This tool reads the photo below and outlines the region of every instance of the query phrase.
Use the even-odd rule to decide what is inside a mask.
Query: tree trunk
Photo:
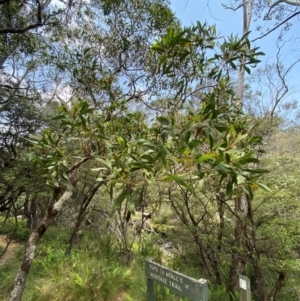
[[[25,252],[21,261],[17,274],[15,278],[14,285],[9,301],[21,301],[27,278],[29,274],[32,263],[34,258],[37,245],[40,239],[44,234],[48,228],[51,222],[57,215],[61,210],[63,206],[68,200],[72,198],[75,188],[77,180],[77,171],[80,165],[90,158],[84,158],[76,163],[68,172],[69,180],[69,184],[66,189],[62,196],[58,199],[61,188],[55,186],[52,198],[48,206],[48,210],[44,218],[39,222],[37,226],[32,232],[27,242]]]
[[[87,209],[94,196],[98,190],[104,182],[103,180],[102,182],[100,182],[89,190],[87,194],[85,194],[84,199],[83,197],[82,203],[80,208],[75,226],[71,235],[71,236],[68,247],[66,251],[66,255],[69,255],[75,243],[75,241],[78,236],[78,232],[86,214]]]
[[[232,253],[230,269],[227,288],[230,293],[233,294],[239,289],[239,275],[244,273],[246,262],[246,257],[245,234],[245,222],[242,216],[236,220],[235,233],[235,240],[234,245],[232,249]]]
[[[262,268],[260,264],[260,256],[257,245],[256,228],[256,226],[253,214],[252,205],[249,197],[247,198],[248,204],[248,217],[251,223],[251,234],[252,242],[248,244],[250,245],[249,252],[252,252],[253,255],[252,258],[254,270],[256,281],[255,281],[257,288],[257,292],[259,300],[263,301],[267,301],[268,299],[267,290],[266,290],[264,273]]]
[[[276,283],[269,295],[269,299],[275,301],[277,300],[277,295],[282,287],[283,287],[285,278],[285,274],[283,272],[279,272],[279,275]]]
[[[14,282],[14,286],[11,294],[10,301],[21,301],[23,292],[25,287],[26,280],[30,270],[30,268],[34,258],[37,245],[40,239],[43,235],[49,226],[50,218],[46,215],[39,224],[33,231],[30,236],[26,245],[25,254],[24,254],[18,271]]]
[[[253,9],[254,0],[243,0],[243,6],[242,4],[243,12],[243,35],[247,34],[249,32]],[[241,68],[238,75],[237,89],[237,93],[238,103],[242,108],[243,101],[244,85],[245,69]],[[244,60],[243,59],[242,64],[246,61]]]
[[[232,294],[239,289],[239,274],[244,273],[246,262],[246,256],[245,252],[246,248],[245,241],[246,230],[245,219],[248,213],[248,204],[247,199],[244,193],[236,199],[235,206],[235,210],[239,218],[237,218],[235,228],[235,238],[234,247],[232,251],[232,258],[228,282],[228,291],[232,293]],[[243,36],[249,32],[252,15],[254,0],[242,0],[243,16]],[[243,104],[244,83],[245,69],[244,68],[241,68],[238,75],[237,90],[237,103],[241,108]],[[243,59],[241,63],[243,64],[246,61]]]

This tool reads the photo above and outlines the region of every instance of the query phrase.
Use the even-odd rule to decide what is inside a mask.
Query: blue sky
[[[209,24],[216,24],[217,32],[224,36],[228,36],[232,34],[242,36],[242,10],[240,9],[236,11],[227,10],[222,7],[222,3],[229,3],[228,0],[219,1],[217,0],[194,0],[171,0],[171,7],[181,21],[183,25],[190,25],[198,20],[203,23],[206,22]],[[282,53],[282,63],[284,66],[288,66],[296,60],[300,58],[300,44],[299,23],[296,19],[292,21],[294,24],[284,39],[287,40],[293,37],[298,37],[298,41],[286,43]],[[260,40],[253,43],[253,45],[260,47],[260,50],[265,53],[265,56],[260,58],[263,61],[257,66],[262,67],[267,63],[265,62],[271,63],[275,62],[277,50],[276,45],[276,41],[281,29],[278,29]],[[289,95],[286,100],[300,99],[299,79],[300,69],[300,63],[293,68],[293,69],[288,78],[289,83],[294,92]],[[258,22],[252,22],[250,40],[254,39],[260,36],[262,34],[255,30],[255,29],[258,24],[265,26],[265,21],[260,21]]]
[[[222,1],[216,1],[216,0],[208,2],[207,0],[173,0],[171,6],[173,10],[181,21],[183,25],[189,25],[196,22],[198,20],[202,22],[206,22],[209,24],[215,24],[217,27],[217,31],[223,35],[227,36],[231,34],[237,34],[242,36],[242,10],[240,9],[235,12],[231,10],[227,10],[222,7],[222,3],[226,3],[226,0]],[[276,53],[276,40],[279,33],[278,29],[266,37],[255,42],[255,45],[260,46],[262,51],[266,53],[266,58],[272,59]],[[251,39],[254,39],[260,36],[259,32],[255,30],[256,25],[260,24],[265,25],[263,21],[258,22],[252,22]],[[287,37],[300,35],[297,24],[292,27]]]

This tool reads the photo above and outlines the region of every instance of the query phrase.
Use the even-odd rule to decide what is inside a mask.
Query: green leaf
[[[248,193],[247,192],[248,196],[249,194],[250,200],[253,200],[254,196],[253,194],[253,190],[249,184],[247,191]]]
[[[163,179],[162,181],[169,182],[174,180],[179,177],[178,176],[177,174],[172,174],[174,175],[171,175]]]
[[[158,117],[157,120],[161,123],[165,125],[169,125],[169,123],[170,123],[168,119],[162,116]]]
[[[273,191],[269,188],[269,187],[264,184],[260,183],[256,183],[257,185],[266,191],[271,192]]]
[[[212,151],[214,144],[214,139],[212,135],[211,134],[210,132],[209,135],[209,142],[210,148]]]
[[[232,169],[230,168],[228,168],[227,164],[221,163],[216,166],[216,170],[218,170],[221,174],[222,175],[225,177],[226,177],[230,174],[232,174]]]
[[[141,206],[143,202],[144,198],[144,195],[145,187],[144,185],[140,191],[140,194],[137,202],[136,203],[137,206]]]
[[[140,169],[145,169],[151,172],[153,171],[150,165],[149,165],[145,163],[141,163],[137,162],[138,163],[132,163],[130,166],[131,171],[142,170]]]
[[[157,149],[156,145],[153,144],[149,142],[144,142],[143,145],[144,146],[152,150],[157,151]]]
[[[233,182],[231,177],[230,177],[227,184],[226,191],[226,197],[227,199],[231,199],[233,192]]]
[[[200,191],[204,193],[205,191],[204,179],[200,179],[199,182],[199,187]]]
[[[66,172],[64,171],[62,175],[63,179],[68,180],[69,180],[69,178]]]
[[[110,169],[112,169],[112,166],[111,161],[107,160],[103,160],[102,158],[96,158],[96,162],[97,161],[103,164],[109,168]]]
[[[194,190],[182,179],[183,178],[178,177],[174,179],[176,183],[186,188],[190,191]]]
[[[66,117],[66,115],[62,114],[60,115],[58,115],[52,118],[51,120],[59,120],[67,118]]]
[[[128,195],[128,191],[127,186],[119,195],[116,199],[113,206],[111,211],[111,215],[113,215],[114,214],[116,210],[120,208],[124,200]]]
[[[238,185],[245,182],[245,177],[241,176],[243,175],[238,174],[237,179],[237,183]]]
[[[134,214],[135,212],[135,207],[138,206],[137,201],[140,199],[141,193],[143,190],[141,188],[137,188],[137,189],[133,191],[130,195],[129,199],[128,200],[129,211]]]
[[[89,114],[93,112],[95,110],[92,108],[86,108],[88,109],[84,109],[80,111],[80,114],[83,115]]]
[[[263,169],[253,169],[247,168],[242,170],[253,174],[257,173],[255,174],[262,174],[267,173],[270,171]]]
[[[234,146],[235,145],[239,142],[244,139],[249,135],[247,134],[242,134],[244,135],[239,134],[237,138],[230,144],[230,146]]]
[[[222,161],[224,157],[223,152],[220,151],[220,152],[213,165],[213,167],[218,166]]]
[[[161,45],[162,44],[158,43],[153,45],[152,44],[151,49],[159,52],[165,52],[165,51]]]
[[[248,74],[252,73],[251,72],[250,68],[244,65],[243,67]]]
[[[124,147],[126,144],[123,138],[121,137],[117,137],[117,141],[120,146]]]
[[[30,161],[32,161],[34,158],[35,160],[36,154],[33,152],[32,152],[28,154],[29,160]]]
[[[209,153],[204,155],[203,155],[199,158],[197,160],[199,163],[203,161],[205,161],[213,158],[217,156],[216,155],[215,153]]]

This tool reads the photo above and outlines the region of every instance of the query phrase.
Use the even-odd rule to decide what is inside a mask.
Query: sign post
[[[147,301],[150,300],[154,300],[154,281],[152,279],[148,278],[147,279]]]
[[[239,279],[240,295],[240,301],[251,301],[251,296],[250,279],[248,277],[241,275],[239,275]]]
[[[147,301],[154,301],[154,281],[168,288],[173,291],[179,295],[186,297],[193,301],[208,301],[208,295],[207,280],[203,279],[198,280],[194,279],[182,274],[160,265],[154,262],[149,258],[146,262],[146,266],[145,271],[147,279]]]

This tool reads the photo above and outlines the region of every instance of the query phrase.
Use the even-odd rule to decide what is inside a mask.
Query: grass
[[[146,292],[146,283],[144,273],[144,269],[142,256],[159,257],[159,251],[153,245],[150,249],[150,244],[144,244],[142,247],[143,255],[135,255],[133,261],[129,266],[125,265],[120,255],[119,249],[113,236],[109,235],[94,235],[86,233],[79,247],[73,250],[70,256],[66,256],[65,253],[69,236],[69,230],[62,227],[52,227],[46,234],[41,241],[36,251],[36,256],[29,275],[23,297],[23,301],[76,301],[118,301],[145,300]],[[10,260],[9,264],[0,267],[0,287],[1,295],[0,300],[7,300],[13,285],[14,277],[20,261],[23,250],[23,248]]]
[[[1,292],[0,297],[0,301],[6,301],[8,298],[12,289],[15,276],[18,269],[21,258],[24,251],[24,247],[20,246],[20,248],[13,254],[15,255],[11,257],[10,261],[2,265],[0,265],[0,290]]]
[[[72,252],[69,256],[65,256],[70,230],[60,226],[56,226],[49,229],[41,241],[37,249],[36,254],[26,285],[22,301],[130,301],[146,301],[145,259],[152,258],[157,262],[161,262],[162,254],[153,242],[151,236],[145,236],[141,244],[133,246],[133,260],[128,266],[124,263],[115,237],[110,234],[85,233],[81,242]],[[6,266],[0,266],[0,301],[7,300],[11,291],[15,275],[24,249],[22,247]],[[155,301],[185,301],[188,299],[174,295],[169,289],[159,285],[155,285]],[[186,274],[192,276],[195,272],[194,268],[188,271],[188,267],[183,267]],[[170,266],[178,267],[178,262],[169,262]],[[225,300],[220,289],[220,299]]]
[[[17,220],[17,224],[15,218],[8,218],[8,219],[5,224],[3,222],[5,217],[1,216],[0,217],[0,226],[1,224],[0,231],[0,235],[8,235],[10,239],[11,238],[15,240],[21,242],[23,242],[27,241],[29,234],[29,230],[26,225],[26,221],[24,220]]]

